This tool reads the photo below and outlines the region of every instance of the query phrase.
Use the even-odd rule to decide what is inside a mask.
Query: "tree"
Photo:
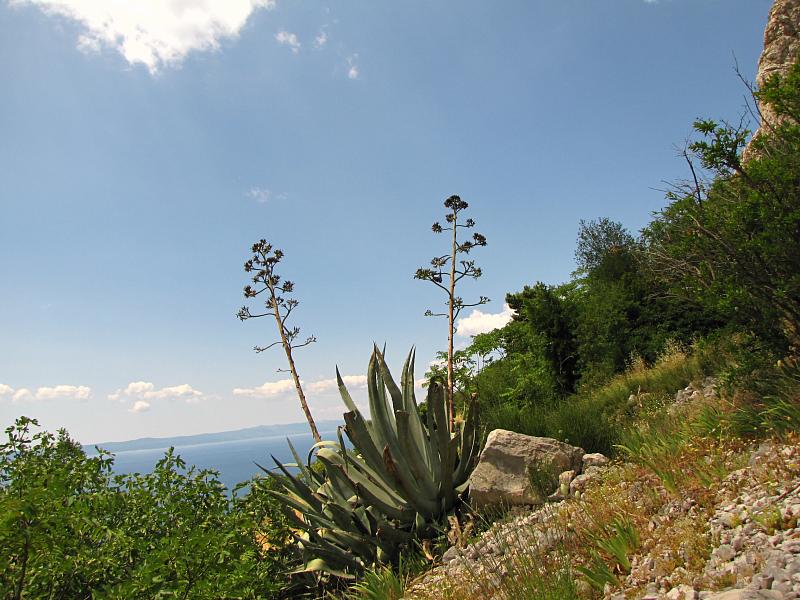
[[[266,298],[264,304],[266,312],[253,314],[246,305],[238,311],[237,316],[241,321],[268,316],[273,316],[280,339],[265,346],[255,346],[254,350],[259,353],[279,344],[283,347],[299,400],[315,441],[320,442],[321,438],[307,403],[293,357],[293,350],[306,346],[317,341],[313,334],[301,342],[295,343],[300,333],[299,327],[295,326],[290,328],[287,324],[289,316],[300,303],[297,299],[282,296],[294,291],[294,283],[288,280],[283,280],[274,270],[285,254],[279,249],[275,249],[264,238],[252,245],[253,257],[245,262],[244,269],[246,273],[255,273],[252,277],[253,285],[244,286],[244,296],[249,299],[265,294]]]
[[[551,367],[552,375],[549,379],[555,378],[560,395],[566,395],[574,391],[577,378],[578,351],[575,331],[577,306],[575,289],[573,285],[550,286],[538,281],[533,287],[527,286],[520,292],[507,294],[506,302],[515,312],[513,322],[521,324],[525,327],[518,327],[516,337],[509,340],[515,342],[510,353],[526,353],[543,348],[544,354]],[[524,330],[532,332],[533,336]]]
[[[462,241],[458,239],[459,229],[469,229],[475,226],[474,220],[470,218],[463,223],[459,223],[459,215],[470,206],[458,196],[453,194],[443,202],[448,211],[445,216],[446,227],[437,222],[432,225],[432,231],[438,235],[446,231],[451,231],[451,241],[449,253],[432,258],[430,268],[419,268],[413,276],[417,279],[429,281],[444,291],[447,296],[447,313],[435,313],[430,310],[425,311],[426,316],[443,316],[448,318],[447,378],[446,396],[450,413],[450,426],[452,431],[455,423],[454,400],[454,345],[455,321],[464,308],[478,306],[489,302],[488,297],[480,296],[477,302],[465,303],[463,299],[455,293],[457,283],[466,277],[476,279],[483,273],[473,260],[460,260],[459,255],[468,255],[473,248],[486,245],[486,237],[476,231],[470,239]]]
[[[577,266],[576,273],[585,275],[594,272],[610,270],[614,271],[613,266],[608,264],[615,256],[623,260],[630,256],[635,243],[633,238],[621,223],[603,217],[599,219],[588,221],[580,220],[577,244],[575,255]]]
[[[767,123],[748,149],[748,160],[741,159],[748,133],[743,126],[704,120],[695,122],[695,130],[703,137],[688,146],[685,154],[692,179],[677,184],[666,194],[670,203],[644,232],[649,268],[677,294],[699,301],[724,315],[731,322],[758,333],[779,351],[800,350],[800,170],[800,66],[798,62],[784,78],[772,77],[756,93],[756,98],[773,109],[777,115],[776,123]]]

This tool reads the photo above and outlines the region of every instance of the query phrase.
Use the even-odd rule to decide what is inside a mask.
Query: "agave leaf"
[[[424,426],[420,417],[415,397],[414,363],[415,361],[415,350],[413,346],[404,364],[401,380],[401,385],[403,392],[405,409],[410,415],[409,422],[411,431],[414,438],[414,443],[418,445],[425,460],[426,466],[430,472],[432,469],[431,454],[431,449],[427,430]]]
[[[338,388],[340,392],[342,399],[349,411],[356,411],[358,410],[344,383],[337,365],[335,370]]]
[[[376,401],[384,407],[386,414],[390,417],[388,421],[389,425],[393,426],[394,424],[391,418],[393,411],[389,404],[386,392],[386,385],[381,374],[379,365],[376,360],[375,372],[376,390],[375,388]],[[374,347],[373,356],[377,353],[377,347]]]
[[[400,389],[394,381],[388,367],[382,354],[375,347],[374,351],[376,355],[379,372],[385,386],[388,391],[392,401],[393,411],[396,415],[396,411],[406,411],[407,409],[405,405],[403,395]]]
[[[412,473],[412,468],[400,443],[395,415],[388,413],[385,401],[370,402],[376,405],[381,409],[377,415],[373,413],[373,418],[377,425],[384,430],[384,436],[386,440],[384,447],[384,461],[386,465],[386,447],[390,450],[396,470],[396,474],[402,478],[402,486],[409,494],[419,497],[425,494]],[[370,395],[374,393],[372,388],[385,390],[385,386],[390,386],[391,394],[398,397],[396,404],[402,405],[400,390],[392,380],[382,356],[375,346],[370,363],[374,385],[369,387]],[[370,370],[368,370],[368,384],[370,384]],[[382,373],[386,372],[388,379],[384,379]],[[394,476],[393,472],[388,472]]]
[[[418,512],[434,516],[438,514],[438,507],[437,503],[424,496],[414,482],[410,472],[406,470],[406,467],[395,460],[389,447],[384,447],[384,462],[390,475],[391,475],[399,487],[404,497],[413,508]]]
[[[396,433],[394,425],[388,412],[385,400],[380,390],[382,386],[378,372],[376,353],[373,352],[367,371],[367,384],[371,421],[375,445],[380,449],[390,443],[390,437],[396,438]]]
[[[378,527],[377,538],[380,540],[388,540],[393,546],[399,546],[407,543],[414,538],[413,534],[404,530],[389,526]]]
[[[375,491],[368,486],[360,483],[356,485],[357,495],[363,499],[366,504],[376,508],[389,518],[397,520],[401,525],[407,523],[415,511],[410,508],[399,508],[394,505],[385,502],[373,492]]]
[[[435,432],[431,432],[431,437],[436,436],[439,459],[439,481],[441,493],[445,493],[447,488],[452,485],[452,464],[450,460],[450,444],[449,421],[445,404],[444,390],[438,381],[431,381],[428,388],[428,398],[429,410],[433,413]]]
[[[316,511],[320,511],[322,507],[322,502],[309,488],[296,478],[273,456],[273,460],[287,479],[290,485],[286,486],[286,482],[281,480],[278,476],[270,472],[267,473],[290,489],[296,492],[299,497]]]
[[[400,446],[408,464],[412,474],[424,493],[429,498],[435,498],[438,493],[438,489],[433,480],[432,475],[428,469],[419,447],[415,442],[410,431],[409,420],[409,414],[404,411],[397,411],[396,416]]]
[[[357,448],[366,465],[371,469],[371,474],[372,478],[383,483],[388,490],[392,491],[395,496],[402,501],[402,497],[394,491],[395,486],[391,483],[393,481],[386,469],[382,454],[375,445],[375,442],[366,429],[365,422],[361,414],[357,412],[351,412],[344,415],[347,426],[346,431],[348,436],[355,448]]]
[[[380,470],[382,462],[381,456],[375,439],[371,434],[369,426],[359,411],[351,411],[344,414],[345,426],[345,432],[356,450],[361,456],[373,469]]]
[[[354,483],[363,483],[373,488],[375,488],[376,492],[384,496],[387,502],[392,502],[400,506],[405,505],[405,500],[395,492],[390,482],[387,478],[388,474],[379,474],[374,471],[362,460],[357,457],[349,457],[346,462],[337,453],[325,453],[324,456],[330,463],[342,469],[348,478]],[[349,469],[345,468],[349,465]]]
[[[459,452],[459,462],[454,475],[453,479],[456,486],[460,485],[468,476],[474,466],[475,450],[477,442],[477,398],[471,398],[468,406],[466,418],[461,433],[461,442]]]
[[[355,575],[346,572],[346,571],[337,569],[332,567],[322,559],[312,559],[302,568],[291,571],[291,573],[295,574],[307,572],[325,572],[343,579],[351,580],[355,580]]]

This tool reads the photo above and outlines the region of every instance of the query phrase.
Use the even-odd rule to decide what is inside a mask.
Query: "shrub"
[[[0,588],[8,599],[51,597],[86,598],[129,598],[167,596],[215,599],[222,598],[262,598],[277,594],[282,584],[281,572],[287,568],[288,556],[286,548],[268,548],[263,540],[287,538],[286,528],[272,500],[255,481],[246,497],[229,499],[215,472],[189,468],[171,449],[149,474],[111,475],[113,457],[105,453],[90,459],[63,429],[56,435],[32,430],[38,422],[23,417],[6,430],[8,442],[0,446]]]

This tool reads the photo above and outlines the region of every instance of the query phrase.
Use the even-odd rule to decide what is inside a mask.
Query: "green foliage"
[[[347,595],[348,600],[400,600],[404,597],[406,585],[416,576],[428,568],[430,564],[418,548],[411,548],[401,554],[395,565],[391,566],[382,565],[364,572],[362,577],[358,582],[351,586]]]
[[[511,322],[490,334],[486,341],[477,335],[472,345],[457,353],[457,364],[467,367],[458,371],[459,388],[477,392],[486,410],[499,416],[517,413],[527,424],[533,420],[532,414],[571,411],[570,407],[559,407],[574,392],[601,388],[617,374],[624,371],[632,356],[639,356],[648,364],[653,364],[667,343],[676,341],[685,344],[720,327],[721,323],[715,314],[695,301],[671,297],[662,283],[644,268],[641,247],[621,225],[607,219],[581,223],[576,254],[579,268],[573,281],[556,287],[540,283],[505,298],[516,314]],[[582,439],[594,437],[593,445],[604,445],[602,430],[586,424],[597,431],[574,432]],[[554,428],[539,426],[539,430]]]
[[[576,318],[575,290],[573,286],[547,286],[540,282],[532,287],[526,286],[521,293],[507,295],[505,300],[516,313],[514,320],[516,324],[509,327],[506,349],[510,356],[528,354],[543,356],[549,364],[549,377],[555,379],[557,386],[548,396],[555,392],[563,395],[574,391],[577,376],[576,369],[578,354],[575,336]]]
[[[787,358],[766,369],[760,369],[757,374],[746,379],[740,383],[736,402],[726,410],[720,407],[706,407],[698,419],[698,431],[706,435],[729,436],[749,438],[756,438],[793,431],[800,429],[800,362],[794,358]]]
[[[576,568],[596,590],[602,591],[607,583],[614,586],[619,585],[616,572],[629,573],[631,568],[630,557],[640,546],[640,537],[632,522],[626,518],[622,517],[616,519],[596,532],[590,532],[585,534],[592,547],[590,551],[590,564],[586,566],[580,566]]]
[[[628,371],[613,378],[602,386],[583,390],[567,398],[528,406],[507,402],[490,408],[481,415],[488,431],[497,428],[507,429],[530,435],[552,437],[581,447],[590,452],[600,452],[611,455],[627,429],[636,427],[640,421],[674,395],[675,391],[718,370],[727,362],[731,352],[724,344],[707,344],[696,346],[690,356],[676,348],[665,354],[650,368]]]
[[[285,476],[283,493],[276,493],[289,510],[288,515],[304,533],[298,541],[306,559],[304,571],[320,571],[343,578],[352,578],[376,564],[392,562],[413,539],[433,535],[432,524],[444,519],[464,491],[479,450],[476,404],[471,403],[463,423],[458,424],[454,433],[449,432],[450,418],[442,384],[436,380],[429,382],[427,398],[428,412],[425,424],[420,417],[414,395],[414,351],[410,352],[403,369],[400,386],[394,382],[382,354],[376,347],[370,360],[367,377],[371,422],[365,419],[352,400],[337,371],[340,392],[348,411],[344,416],[346,433],[355,450],[346,453],[343,442],[322,442],[315,446],[316,458],[324,467],[323,474],[310,469],[311,453],[306,467],[298,461],[299,475],[292,475],[284,465],[276,463]]]
[[[540,562],[527,555],[523,554],[512,567],[512,575],[503,581],[502,588],[508,598],[517,598],[521,600],[576,600],[580,597],[576,588],[575,579],[575,574],[570,563],[570,557],[563,549],[558,549],[548,565],[544,565]]]
[[[402,600],[405,587],[405,583],[401,577],[391,568],[386,566],[379,567],[366,571],[361,581],[353,585],[348,596],[348,600]]]
[[[780,352],[800,344],[800,159],[800,124],[797,107],[800,103],[800,64],[796,64],[786,78],[771,78],[757,95],[763,106],[770,106],[777,116],[774,122],[767,123],[753,143],[748,160],[743,162],[740,155],[748,133],[741,128],[706,120],[695,122],[695,129],[703,138],[689,146],[687,157],[694,176],[690,182],[676,185],[667,197],[671,202],[646,229],[644,239],[649,268],[674,294],[698,301],[740,327],[756,332]],[[698,173],[692,161],[698,161],[704,170]]]
[[[585,275],[592,274],[606,280],[616,279],[629,270],[627,263],[630,261],[635,242],[629,232],[619,223],[605,217],[590,221],[581,220],[579,224],[578,240],[575,255],[577,266],[577,272]]]
[[[0,446],[0,586],[6,598],[139,598],[144,597],[209,598],[262,598],[277,593],[288,556],[284,548],[266,552],[261,541],[267,528],[273,536],[285,526],[274,504],[257,482],[246,497],[229,500],[214,472],[190,469],[170,450],[150,474],[111,476],[112,456],[101,452],[97,458],[87,458],[80,447],[62,429],[57,436],[33,430],[37,422],[23,417],[6,430],[8,442]]]
[[[543,463],[535,463],[528,468],[528,478],[531,484],[531,488],[542,501],[555,491],[558,485],[558,474],[551,464]]]

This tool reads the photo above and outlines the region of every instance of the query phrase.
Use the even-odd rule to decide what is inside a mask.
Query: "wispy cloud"
[[[236,388],[232,390],[233,395],[260,398],[269,398],[295,392],[295,386],[292,379],[284,379],[273,382],[266,382],[259,386],[251,388]],[[312,394],[327,394],[338,390],[336,378],[330,378],[310,382],[300,381],[306,391]],[[367,381],[366,375],[345,375],[341,378],[349,389],[362,389],[366,387]]]
[[[274,35],[277,42],[282,45],[288,45],[293,53],[297,54],[301,48],[301,44],[296,34],[283,30]]]
[[[274,8],[276,0],[206,0],[199,2],[152,0],[7,0],[11,6],[35,6],[50,16],[66,18],[81,24],[82,31],[77,40],[77,48],[84,52],[96,52],[106,47],[116,50],[131,64],[143,64],[153,74],[165,67],[179,65],[190,52],[217,50],[222,40],[236,38],[252,13],[257,10]]]
[[[233,394],[237,396],[241,396],[263,398],[274,397],[285,393],[294,390],[294,384],[292,379],[286,379],[275,382],[265,382],[263,385],[252,388],[233,388]]]
[[[323,28],[315,38],[314,43],[314,47],[319,49],[323,47],[327,44],[329,37],[327,32]]]
[[[274,193],[271,189],[260,187],[253,187],[245,193],[246,196],[260,203],[264,204],[274,200],[281,201],[288,199],[288,194],[284,193]]]
[[[323,393],[332,391],[338,389],[338,384],[336,378],[334,378],[315,381],[308,385],[309,392]],[[344,383],[348,388],[357,389],[365,388],[367,383],[367,379],[366,375],[343,375],[342,379]]]
[[[503,310],[499,313],[485,313],[478,309],[474,309],[468,316],[458,319],[456,323],[457,335],[459,336],[466,337],[488,332],[506,325],[514,317],[514,312],[508,304],[504,304]]]
[[[348,78],[352,80],[358,79],[360,75],[360,71],[356,62],[358,58],[358,54],[353,54],[347,58],[348,69],[347,74]]]
[[[15,389],[8,385],[4,384],[0,384],[0,397],[9,396],[13,394]]]
[[[118,389],[113,393],[108,395],[108,399],[116,401],[125,401],[134,400],[133,408],[139,403],[140,408],[136,410],[130,409],[134,412],[139,412],[147,409],[150,405],[149,401],[154,400],[166,400],[170,399],[181,400],[187,403],[194,403],[200,401],[203,397],[203,393],[194,389],[190,384],[183,384],[175,386],[170,386],[157,389],[152,382],[137,381],[129,383],[124,389]],[[137,402],[142,400],[144,404]],[[142,408],[146,403],[147,407]]]

